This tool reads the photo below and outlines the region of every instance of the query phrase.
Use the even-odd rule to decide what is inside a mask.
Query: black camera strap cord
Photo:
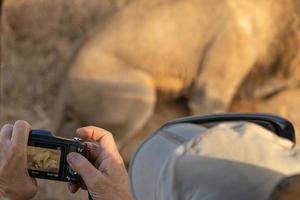
[[[88,198],[89,200],[93,200],[89,192],[88,193]]]

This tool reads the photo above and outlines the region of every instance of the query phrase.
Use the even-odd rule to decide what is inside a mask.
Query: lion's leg
[[[204,114],[221,112],[225,112],[228,108],[239,86],[254,64],[256,58],[255,41],[245,33],[229,30],[224,30],[215,39],[205,53],[201,67],[202,70],[195,81],[191,92],[189,106],[193,114]]]
[[[143,127],[152,114],[155,106],[156,98],[155,89],[150,76],[127,65],[115,56],[99,52],[95,58],[87,51],[78,57],[70,72],[69,79],[70,93],[69,102],[71,106],[79,116],[86,124],[90,124],[102,127],[112,131],[120,146],[127,139]]]

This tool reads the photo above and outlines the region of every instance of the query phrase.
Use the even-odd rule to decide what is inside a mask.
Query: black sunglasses
[[[241,121],[245,121],[255,123],[262,126],[267,129],[273,132],[279,136],[287,139],[295,143],[295,131],[293,125],[288,120],[278,116],[266,114],[254,113],[226,113],[222,114],[218,114],[198,116],[194,116],[181,118],[167,123],[165,126],[168,126],[180,123],[189,123],[198,124],[207,128],[213,127],[219,123],[224,122]]]

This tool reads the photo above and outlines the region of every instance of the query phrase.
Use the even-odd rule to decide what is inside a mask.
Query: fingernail
[[[77,132],[78,132],[83,128],[79,127],[81,128],[77,128],[76,131]]]
[[[67,157],[67,161],[70,163],[74,162],[77,158],[78,157],[77,153],[73,152],[72,152],[68,154]]]

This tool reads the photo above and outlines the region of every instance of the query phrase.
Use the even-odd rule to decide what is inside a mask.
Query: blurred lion
[[[220,1],[216,0],[155,0],[109,1],[57,0],[51,1],[21,0],[9,0],[4,5],[3,64],[6,68],[5,83],[5,104],[15,109],[19,107],[24,116],[31,116],[40,123],[36,125],[52,128],[60,126],[67,110],[73,118],[86,124],[94,124],[111,130],[119,141],[124,141],[143,127],[152,115],[157,103],[161,101],[172,101],[186,98],[191,114],[203,114],[227,111],[235,98],[263,98],[287,88],[298,88],[300,79],[299,66],[299,0],[255,0],[251,1],[229,0]]]

